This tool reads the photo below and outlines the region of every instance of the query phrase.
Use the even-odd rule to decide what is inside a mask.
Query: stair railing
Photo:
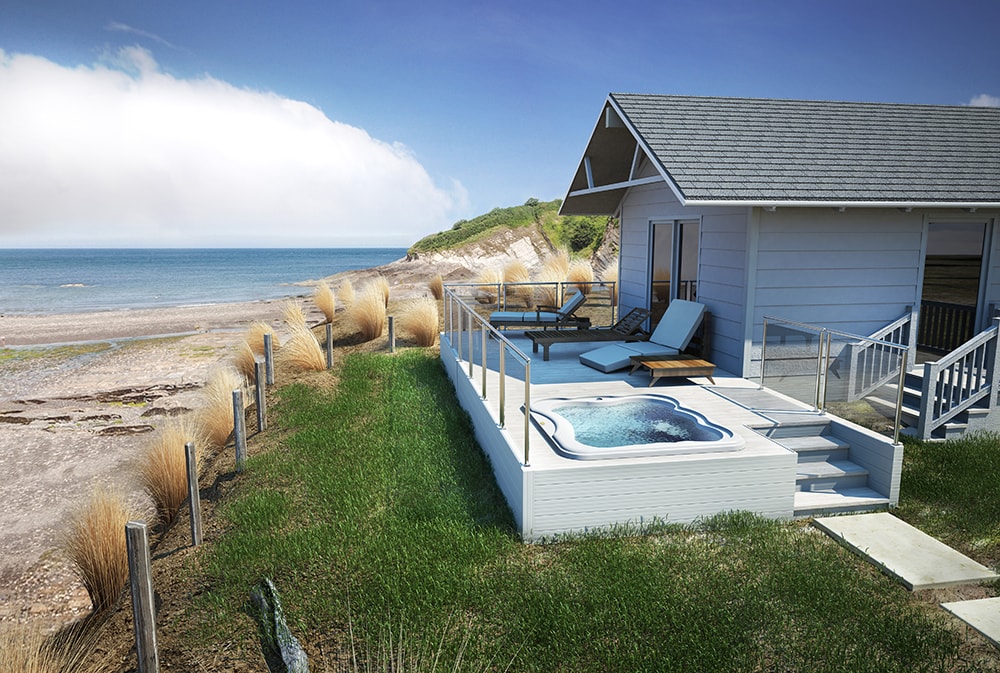
[[[848,372],[847,397],[846,401],[850,402],[862,399],[899,376],[900,359],[897,346],[910,343],[912,315],[912,306],[907,306],[905,312],[896,320],[875,332],[865,339],[848,343],[830,366],[835,375],[844,364]],[[886,343],[893,345],[887,348]]]
[[[937,361],[925,363],[921,395],[921,410],[918,426],[918,436],[927,441],[936,429],[982,400],[989,398],[998,387],[997,378],[1000,373],[1000,351],[997,347],[998,337],[1000,333],[1000,317],[994,317],[992,326]]]

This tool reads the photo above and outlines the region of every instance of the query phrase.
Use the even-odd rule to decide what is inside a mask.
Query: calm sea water
[[[344,271],[375,267],[405,257],[405,248],[339,248],[338,249],[100,249],[0,250],[0,314],[48,314],[116,309],[192,305],[278,298],[309,293],[309,289],[292,285],[296,282],[320,278]]]

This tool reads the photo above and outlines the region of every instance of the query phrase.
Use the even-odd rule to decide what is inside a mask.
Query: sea
[[[406,248],[350,248],[254,249],[0,249],[0,315],[32,315],[198,305],[281,298],[312,293],[310,289],[294,283],[319,279],[339,272],[376,267],[406,257]]]

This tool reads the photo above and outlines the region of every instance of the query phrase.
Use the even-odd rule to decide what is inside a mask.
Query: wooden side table
[[[707,361],[694,356],[681,354],[677,355],[658,356],[638,355],[629,358],[632,365],[631,375],[641,368],[648,369],[651,375],[650,387],[654,385],[658,379],[666,377],[693,377],[704,376],[714,385],[714,376],[715,365]]]

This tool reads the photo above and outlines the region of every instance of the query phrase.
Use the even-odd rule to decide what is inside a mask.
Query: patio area
[[[526,541],[550,540],[559,535],[661,521],[685,523],[730,510],[747,510],[778,519],[812,514],[811,503],[826,499],[829,475],[818,474],[819,482],[805,482],[802,476],[802,435],[830,444],[831,424],[836,424],[838,436],[850,435],[851,460],[873,453],[881,456],[866,468],[865,486],[843,489],[838,498],[856,499],[853,503],[840,502],[842,512],[861,507],[885,508],[892,499],[893,464],[901,461],[901,450],[884,437],[767,390],[757,384],[716,369],[712,386],[707,378],[664,378],[650,388],[650,371],[602,373],[579,363],[579,355],[601,344],[563,343],[553,346],[548,362],[532,353],[531,342],[521,331],[495,332],[480,324],[446,331],[441,337],[441,359],[463,406],[471,416],[477,438],[493,464],[493,471]],[[534,422],[526,420],[523,407],[550,398],[627,396],[650,393],[668,396],[743,439],[741,450],[584,461],[567,457],[557,451]],[[527,357],[524,363],[514,349]]]

